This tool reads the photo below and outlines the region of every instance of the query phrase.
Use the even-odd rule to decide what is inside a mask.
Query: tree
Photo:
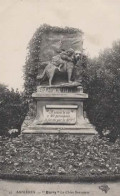
[[[111,140],[114,140],[120,133],[120,122],[119,124],[120,116],[120,41],[117,41],[113,43],[112,48],[107,49],[102,52],[99,56],[98,58],[91,59],[90,58],[88,62],[86,75],[84,83],[90,98],[88,102],[86,107],[88,114],[89,118],[94,125],[95,125],[98,132],[102,135],[102,131],[105,130],[110,130],[111,135],[110,133]]]
[[[9,129],[18,129],[20,133],[20,131],[21,125],[25,117],[27,110],[27,104],[22,93],[18,93],[20,92],[18,90],[14,91],[13,89],[11,90],[8,89],[6,85],[0,84],[0,135],[4,135],[7,134]]]

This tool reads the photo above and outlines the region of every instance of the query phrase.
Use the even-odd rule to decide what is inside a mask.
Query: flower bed
[[[115,143],[111,143],[104,139],[99,139],[99,137],[95,136],[91,139],[86,139],[86,137],[78,134],[43,134],[35,135],[37,134],[32,135],[28,135],[20,136],[17,138],[0,138],[0,173],[2,177],[7,174],[10,175],[39,176],[48,175],[55,176],[59,176],[64,175],[66,179],[66,177],[70,176],[88,177],[96,177],[98,178],[102,176],[118,176],[120,173],[120,138]]]

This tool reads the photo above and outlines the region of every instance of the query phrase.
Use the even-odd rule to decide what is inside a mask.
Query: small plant
[[[10,129],[8,132],[8,134],[11,136],[9,137],[14,137],[18,136],[19,130],[17,129]]]

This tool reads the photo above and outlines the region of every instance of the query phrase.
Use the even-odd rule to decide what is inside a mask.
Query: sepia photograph
[[[0,0],[0,98],[0,196],[77,196],[89,195],[90,196],[119,196],[120,188],[120,18],[120,0]]]

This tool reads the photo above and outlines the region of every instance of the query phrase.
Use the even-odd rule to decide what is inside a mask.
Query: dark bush
[[[25,117],[27,110],[27,104],[22,93],[18,93],[20,92],[18,90],[14,91],[13,89],[11,90],[8,89],[5,85],[1,84],[0,85],[0,135],[6,135],[10,129],[18,129],[20,133],[20,131],[21,125]]]
[[[110,132],[109,137],[110,135],[110,140],[113,141],[117,138],[120,133],[120,122],[119,124],[120,118],[120,41],[117,42],[114,42],[112,47],[113,48],[104,50],[99,56],[100,57],[90,60],[89,58],[84,80],[84,86],[88,93],[90,98],[87,103],[86,108],[90,121],[95,125],[97,130],[102,137],[103,135],[102,131],[105,130],[109,130]]]

